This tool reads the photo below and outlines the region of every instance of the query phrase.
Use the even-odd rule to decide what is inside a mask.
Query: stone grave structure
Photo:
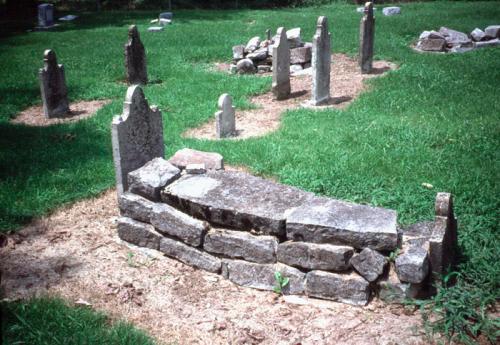
[[[57,58],[55,52],[51,50],[45,50],[44,55],[44,67],[39,70],[39,75],[41,94],[43,105],[44,115],[48,118],[63,117],[69,114],[70,110],[67,95],[67,88],[65,78],[65,74],[63,65],[57,63]]]
[[[118,194],[121,194],[129,188],[127,179],[130,172],[143,166],[154,158],[159,157],[164,158],[163,125],[161,112],[155,107],[150,108],[142,90],[140,86],[135,85],[128,88],[125,100],[122,115],[113,117],[112,128],[112,138],[113,154]],[[161,177],[159,181],[164,181]]]
[[[235,125],[235,109],[232,105],[232,99],[229,94],[225,93],[219,97],[218,103],[219,111],[215,112],[216,126],[216,138],[224,138],[229,137],[235,134],[236,130]]]
[[[366,2],[364,10],[364,15],[361,20],[360,27],[359,63],[362,73],[370,73],[372,69],[373,56],[374,44],[375,20],[373,13],[373,2]]]
[[[136,84],[140,84],[144,85],[148,82],[145,50],[140,38],[136,25],[130,25],[128,33],[129,38],[124,47],[126,75],[127,82],[131,85]]]
[[[290,72],[290,51],[285,28],[281,27],[277,31],[277,39],[273,47],[273,63],[272,86],[272,91],[276,99],[279,100],[287,99],[291,95]]]
[[[465,33],[450,29],[442,26],[438,31],[425,31],[421,34],[415,47],[416,51],[435,52],[442,52],[461,53],[480,48],[489,47],[500,46],[500,25],[490,25],[483,30],[476,28],[468,35]]]
[[[317,23],[316,31],[313,37],[312,62],[312,98],[310,102],[312,105],[316,106],[327,103],[330,98],[330,83],[331,61],[331,48],[330,33],[328,30],[328,21],[326,16],[319,16]]]
[[[271,32],[269,28],[266,32],[266,39],[263,40],[258,36],[251,38],[246,45],[237,45],[232,47],[233,59],[233,63],[230,68],[231,73],[247,74],[252,73],[263,73],[270,72],[273,61],[273,48],[277,41],[278,36],[271,37]],[[286,35],[290,50],[290,68],[291,72],[297,72],[311,67],[312,49],[312,43],[302,41],[300,28],[294,28],[286,31]]]
[[[414,298],[426,297],[430,292],[434,273],[438,278],[453,262],[456,239],[456,221],[453,214],[451,194],[439,193],[436,200],[436,221],[415,224],[400,232],[395,211],[327,198],[241,172],[211,169],[190,173],[189,166],[194,162],[204,165],[223,166],[221,157],[216,154],[191,150],[189,154],[178,152],[168,162],[159,156],[128,174],[128,191],[119,195],[120,217],[117,224],[119,237],[127,242],[159,251],[170,257],[197,268],[221,275],[238,285],[271,291],[278,285],[274,277],[277,271],[290,282],[281,290],[286,294],[299,294],[357,305],[366,305],[375,294],[387,302],[400,302],[409,297]],[[399,253],[394,263],[390,263],[389,253]]]
[[[38,25],[37,29],[41,29],[53,27],[54,25],[54,6],[51,4],[47,3],[43,3],[43,4],[38,5]]]

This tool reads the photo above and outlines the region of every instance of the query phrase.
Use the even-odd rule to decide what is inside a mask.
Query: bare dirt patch
[[[93,308],[104,311],[113,317],[127,320],[146,330],[160,342],[170,344],[409,344],[431,344],[422,331],[420,313],[397,306],[387,306],[375,300],[368,307],[355,307],[338,303],[292,296],[278,297],[275,293],[240,287],[217,275],[197,270],[155,252],[128,246],[116,237],[116,218],[118,211],[115,191],[111,190],[97,198],[76,203],[38,220],[15,234],[9,235],[4,247],[0,249],[0,268],[3,272],[2,285],[6,297],[12,299],[47,294],[61,296],[80,305],[91,304]]]
[[[261,136],[277,130],[280,126],[281,115],[287,110],[298,108],[311,98],[312,79],[310,75],[300,75],[291,78],[292,96],[288,99],[279,101],[275,100],[271,92],[251,98],[251,102],[259,108],[250,110],[236,111],[236,135],[229,139],[242,139]],[[388,71],[397,68],[395,64],[385,61],[374,61],[372,74],[361,74],[357,60],[342,54],[332,54],[331,87],[331,102],[327,105],[313,108],[319,110],[329,107],[340,109],[347,107],[365,88],[364,80],[379,76]],[[215,120],[213,119],[199,127],[189,129],[182,135],[186,137],[216,140],[215,131]],[[227,71],[229,64],[219,63],[215,67],[221,71]],[[259,76],[269,76],[271,73],[266,73]]]
[[[110,100],[94,100],[90,101],[79,101],[70,104],[70,112],[67,116],[60,118],[53,118],[49,119],[45,117],[42,104],[30,107],[17,114],[15,118],[11,120],[11,123],[16,124],[23,124],[31,126],[49,126],[55,124],[76,122],[95,115],[98,110],[112,101]]]

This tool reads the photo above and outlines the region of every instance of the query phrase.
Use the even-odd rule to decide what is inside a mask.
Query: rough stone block
[[[486,35],[485,32],[478,28],[475,28],[471,33],[470,35],[473,39],[475,41],[480,41],[484,39],[485,39]]]
[[[397,276],[393,266],[391,265],[388,275],[382,279],[377,283],[378,287],[378,295],[381,300],[387,303],[403,303],[406,299],[427,298],[434,292],[428,281],[417,284],[401,282]]]
[[[445,51],[446,46],[446,42],[445,39],[439,38],[427,38],[420,40],[418,43],[417,48],[424,51],[433,51],[440,52]]]
[[[185,175],[164,189],[162,193],[163,201],[175,207],[183,210],[195,217],[209,221],[210,223],[239,230],[248,230],[253,229],[262,234],[280,236],[285,234],[285,210],[301,205],[312,197],[311,193],[304,192],[298,189],[279,184],[241,172],[231,171],[210,171],[203,175]]]
[[[429,272],[429,264],[428,253],[424,248],[420,247],[410,247],[407,251],[399,255],[396,259],[396,271],[398,276],[400,280],[404,282],[415,283],[420,283],[424,281],[427,277]]]
[[[283,294],[300,294],[304,292],[305,274],[295,268],[280,264],[262,264],[254,263],[238,260],[233,260],[223,259],[222,269],[224,277],[239,285],[264,290],[268,290],[272,291],[277,284],[274,274],[279,271],[283,277],[289,278],[289,284],[283,288]]]
[[[185,169],[188,164],[205,164],[206,169],[211,170],[220,170],[224,169],[223,157],[219,153],[208,152],[193,150],[188,148],[184,148],[176,152],[169,160],[170,163],[177,167],[181,169]]]
[[[290,50],[290,63],[293,64],[301,64],[306,63],[311,61],[312,55],[312,47],[306,46],[308,47],[303,46],[305,47],[300,47],[294,48]]]
[[[307,273],[306,282],[306,294],[310,296],[332,300],[355,305],[366,305],[369,300],[371,291],[368,282],[360,276],[354,273],[348,274],[339,274],[320,271],[312,271]]]
[[[289,47],[292,49],[294,48],[303,46],[303,43],[301,37],[301,28],[297,27],[286,31],[286,36],[288,43]]]
[[[402,230],[402,247],[407,248],[417,246],[427,249],[429,240],[431,238],[434,227],[434,222],[428,221],[413,224],[407,227]]]
[[[474,47],[477,48],[482,48],[489,47],[500,46],[500,39],[492,39],[492,40],[480,42],[475,42]]]
[[[138,246],[158,250],[160,241],[162,235],[155,231],[154,227],[149,224],[137,221],[127,217],[120,217],[118,220],[118,234],[121,239]]]
[[[128,176],[128,184],[130,192],[140,195],[153,201],[160,201],[160,193],[161,189],[175,180],[180,177],[180,170],[167,161],[160,157],[157,157],[147,163],[142,167],[129,173]]]
[[[268,50],[266,46],[265,48],[261,48],[247,55],[246,58],[249,59],[253,61],[260,61],[265,60],[268,56]]]
[[[151,214],[151,224],[161,233],[181,239],[183,242],[196,247],[201,245],[204,237],[209,227],[207,223],[193,218],[185,214],[166,204],[156,204],[153,208]]]
[[[361,205],[320,197],[315,197],[302,206],[296,208],[288,214],[286,224],[287,238],[292,240],[319,243],[326,243],[351,246],[358,249],[369,247],[376,250],[387,251],[395,250],[398,241],[397,226],[397,213],[392,210]]]
[[[278,261],[288,265],[312,270],[341,271],[347,270],[350,266],[349,261],[353,254],[353,248],[345,246],[338,246],[327,244],[318,244],[302,242],[285,242],[280,244],[279,244],[277,253]]]
[[[350,261],[351,264],[360,275],[370,282],[376,281],[384,272],[385,267],[387,266],[388,260],[386,257],[376,251],[369,248],[365,248],[358,254],[352,257]]]
[[[250,53],[256,50],[260,45],[261,41],[260,37],[256,36],[250,39],[245,47],[245,51],[246,53]]]
[[[120,212],[122,216],[128,217],[144,222],[149,223],[152,211],[155,204],[151,201],[140,196],[130,193],[126,192],[118,196],[118,201]]]
[[[276,253],[278,242],[276,238],[272,236],[256,236],[246,232],[217,229],[213,229],[206,234],[203,247],[208,252],[216,254],[220,254],[232,258],[239,258],[258,263],[272,263],[276,262]]]
[[[472,42],[468,35],[462,32],[461,32],[444,27],[440,27],[439,33],[443,35],[445,38],[447,45],[452,46],[466,46],[471,44]]]
[[[221,267],[221,260],[207,253],[172,239],[163,237],[160,241],[159,250],[168,256],[176,259],[188,265],[214,273],[220,273]]]
[[[207,169],[205,168],[205,164],[201,163],[203,164],[188,164],[185,169],[185,172],[188,174],[202,174],[206,173]]]
[[[500,25],[492,25],[485,28],[485,32],[486,36],[493,38],[500,38]]]
[[[237,45],[232,47],[233,56],[233,60],[238,61],[244,58],[244,52],[245,46],[243,45]]]

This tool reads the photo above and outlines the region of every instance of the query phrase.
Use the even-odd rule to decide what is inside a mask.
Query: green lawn
[[[25,302],[0,303],[1,312],[0,335],[0,342],[5,345],[14,345],[18,344],[29,345],[92,345],[96,344],[103,345],[152,345],[156,343],[142,332],[123,322],[112,323],[103,314],[94,312],[86,307],[71,307],[59,299],[38,298]]]
[[[457,287],[440,292],[434,306],[446,317],[440,327],[462,336],[480,331],[493,335],[491,321],[485,315],[486,308],[499,297],[500,249],[498,226],[499,213],[500,81],[500,48],[479,50],[460,55],[415,54],[408,46],[424,31],[445,26],[466,32],[500,22],[500,2],[466,2],[435,2],[402,4],[402,16],[386,17],[376,10],[376,58],[397,62],[401,68],[384,77],[372,80],[370,89],[345,110],[310,111],[296,110],[287,112],[280,131],[258,139],[214,142],[182,138],[180,134],[187,128],[199,125],[213,116],[219,95],[225,92],[232,94],[238,109],[248,107],[248,96],[270,90],[270,79],[210,72],[206,68],[213,62],[231,59],[231,47],[279,26],[301,27],[304,39],[312,37],[318,15],[328,15],[334,51],[356,55],[359,18],[354,5],[335,4],[321,7],[257,11],[176,11],[173,25],[160,33],[146,33],[149,21],[157,12],[115,12],[87,14],[53,32],[40,32],[16,35],[0,41],[1,98],[0,106],[0,231],[9,231],[65,203],[97,194],[115,184],[111,153],[110,125],[113,115],[120,114],[125,93],[123,51],[128,25],[137,23],[147,52],[150,79],[159,79],[164,82],[145,87],[146,97],[163,111],[167,156],[184,147],[221,152],[228,164],[244,164],[257,174],[277,177],[281,182],[332,197],[396,209],[402,224],[432,219],[435,194],[439,191],[453,192],[455,199],[455,212],[459,219],[459,242],[463,258]],[[42,66],[43,50],[53,48],[65,66],[70,100],[110,98],[114,101],[92,118],[75,124],[38,128],[9,124],[8,120],[18,111],[40,102],[37,69]],[[435,186],[430,190],[421,186],[425,182]]]

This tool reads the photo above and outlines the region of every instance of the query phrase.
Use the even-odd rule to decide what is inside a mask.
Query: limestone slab
[[[280,236],[285,234],[285,213],[288,209],[301,205],[312,197],[312,194],[295,188],[279,184],[241,172],[233,171],[210,171],[203,175],[186,175],[165,188],[161,195],[163,201],[185,211],[194,217],[206,220],[213,224],[240,230],[248,230],[253,229],[265,235],[273,235]]]
[[[328,27],[328,19],[324,16],[320,16],[317,22],[316,31],[313,37],[312,56],[311,64],[312,66],[312,93],[311,104],[315,106],[327,103],[330,97],[330,83],[331,61],[331,36]]]
[[[184,213],[177,210],[169,205],[163,204],[155,204],[151,213],[151,224],[160,232],[164,234],[178,238],[189,245],[197,247],[201,245],[204,237],[208,229],[208,223],[195,219]]]
[[[341,271],[347,270],[350,266],[349,261],[353,254],[353,248],[345,246],[338,246],[327,244],[318,244],[302,242],[292,242],[288,242],[280,243],[277,250],[278,261],[291,266],[312,270]]]
[[[264,290],[268,290],[272,291],[277,284],[275,277],[275,272],[280,272],[283,277],[289,278],[289,283],[281,290],[285,294],[300,294],[304,292],[305,274],[297,269],[292,267],[281,264],[261,264],[238,260],[223,259],[222,268],[222,273],[225,278],[239,285]]]
[[[384,270],[388,263],[388,259],[384,256],[376,251],[369,248],[365,248],[358,254],[357,254],[351,258],[350,262],[356,271],[368,281],[371,282],[376,281],[384,272]]]
[[[178,260],[188,265],[214,273],[219,273],[221,269],[221,260],[209,254],[180,242],[173,239],[163,237],[160,241],[159,250],[168,256]]]
[[[139,84],[145,85],[148,81],[145,50],[140,38],[138,30],[135,25],[130,25],[128,33],[129,38],[124,47],[125,60],[126,76],[127,81],[130,85]],[[160,27],[162,31],[164,27]]]
[[[247,232],[239,231],[234,231],[222,229],[212,229],[205,237],[203,248],[208,252],[216,254],[220,254],[232,258],[238,258],[257,263],[272,263],[276,262],[276,253],[278,242],[274,236],[256,236]]]
[[[306,204],[296,208],[288,214],[286,225],[287,238],[291,240],[319,243],[326,243],[351,246],[358,249],[369,247],[376,250],[389,251],[394,250],[397,246],[398,237],[397,230],[397,216],[396,211],[346,202],[327,198],[315,197]]]
[[[118,220],[118,234],[121,239],[138,246],[158,250],[159,246],[160,240],[163,236],[157,232],[155,230],[153,226],[149,224],[137,221],[127,217],[120,217]]]
[[[154,158],[164,156],[163,127],[161,112],[155,107],[150,108],[142,90],[140,86],[135,85],[128,88],[124,104],[122,115],[113,117],[112,128],[112,137],[113,155],[118,195],[128,190],[128,173],[141,167]]]
[[[429,262],[427,250],[421,247],[411,247],[396,258],[395,265],[397,274],[399,279],[404,282],[413,283],[421,283],[426,279],[429,272]]]
[[[126,192],[118,196],[118,202],[121,215],[135,219],[140,221],[149,223],[150,221],[152,210],[155,204],[155,203],[147,199],[135,194]]]
[[[180,170],[167,161],[160,157],[157,157],[148,162],[140,168],[129,173],[128,176],[128,184],[130,192],[137,194],[154,201],[160,201],[160,193],[161,189],[175,180],[180,177]]]
[[[187,165],[192,164],[204,164],[207,170],[219,170],[224,169],[224,163],[222,155],[212,152],[207,152],[195,150],[187,148],[182,149],[177,151],[169,160],[170,163],[177,167],[181,169],[185,169]]]
[[[67,91],[64,66],[57,63],[57,58],[55,52],[51,50],[46,50],[44,53],[44,66],[39,72],[40,87],[44,113],[46,118],[62,117],[66,115],[70,112]]]
[[[307,273],[306,282],[306,294],[310,296],[332,300],[355,305],[366,305],[369,300],[371,292],[368,282],[360,276],[354,273],[348,274],[339,274],[316,270]]]

